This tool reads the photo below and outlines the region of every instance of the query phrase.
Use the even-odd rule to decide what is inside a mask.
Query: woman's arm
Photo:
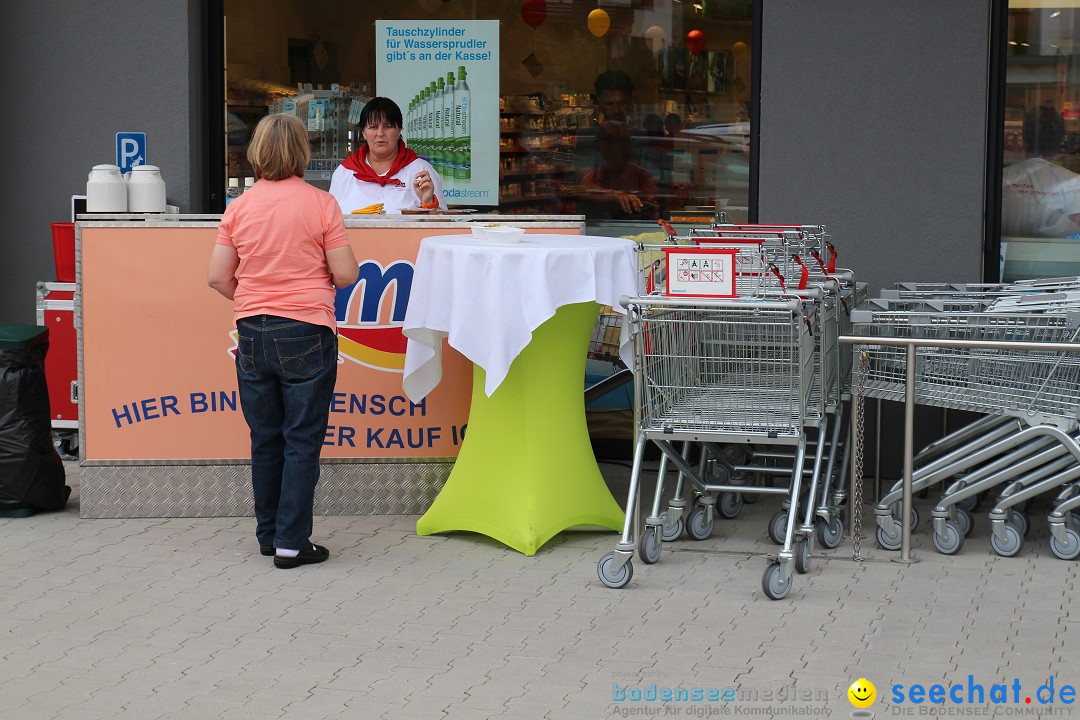
[[[347,245],[342,247],[326,250],[325,255],[330,272],[333,285],[340,288],[348,287],[355,283],[358,277],[358,263],[351,247]]]
[[[213,288],[226,298],[233,301],[237,285],[235,274],[239,264],[239,257],[234,247],[216,244],[212,253],[208,270],[207,282],[209,286]]]

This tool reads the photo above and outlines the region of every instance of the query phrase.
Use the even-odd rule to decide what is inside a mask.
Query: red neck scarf
[[[404,141],[399,139],[397,156],[386,175],[379,175],[367,162],[369,147],[366,143],[342,162],[343,166],[354,172],[354,177],[361,181],[376,183],[383,187],[394,181],[397,173],[403,168],[417,158],[416,153],[405,145]]]

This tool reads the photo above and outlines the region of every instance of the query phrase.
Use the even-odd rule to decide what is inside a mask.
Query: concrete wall
[[[988,56],[989,4],[986,0],[903,0],[814,0],[764,0],[761,49],[759,219],[766,222],[810,221],[826,224],[840,252],[840,264],[853,269],[875,289],[899,281],[978,281],[981,277]]]
[[[203,54],[198,0],[79,2],[72,0],[51,0],[38,3],[6,3],[0,29],[0,63],[8,83],[0,133],[4,139],[4,172],[0,174],[0,194],[6,211],[0,226],[0,322],[34,322],[35,282],[55,279],[49,222],[70,220],[70,195],[84,193],[87,174],[94,164],[115,162],[115,132],[144,130],[148,138],[148,162],[161,167],[169,201],[185,212],[204,212],[202,178],[204,173],[202,80]]]

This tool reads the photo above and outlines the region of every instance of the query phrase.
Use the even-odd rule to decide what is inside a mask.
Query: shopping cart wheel
[[[786,582],[781,580],[779,563],[774,563],[767,566],[762,578],[762,587],[763,591],[768,598],[772,600],[780,600],[787,596],[792,586],[792,579],[788,578]]]
[[[890,538],[881,527],[876,527],[876,540],[881,548],[888,551],[895,551],[900,550],[902,545],[901,534],[902,530],[899,522],[893,519],[894,524],[893,531],[895,538]]]
[[[684,521],[682,517],[679,517],[673,525],[664,527],[662,537],[663,542],[670,542],[679,539],[682,535],[684,528]]]
[[[734,519],[740,514],[743,504],[743,500],[740,494],[733,492],[726,492],[721,494],[717,502],[716,507],[717,512],[722,518],[729,519]]]
[[[920,521],[920,515],[918,509],[912,505],[910,515],[910,528],[912,532],[916,531],[919,525]]]
[[[975,511],[978,506],[982,494],[978,494],[961,500],[957,503],[957,507],[962,508],[972,513]]]
[[[964,536],[955,522],[949,520],[945,522],[945,532],[943,536],[935,532],[932,537],[935,548],[941,553],[947,555],[952,555],[958,552],[962,547],[964,543]]]
[[[776,513],[771,519],[768,528],[768,533],[771,540],[780,546],[784,543],[787,526],[787,518],[788,512],[781,510]]]
[[[1022,536],[1026,538],[1028,535],[1030,528],[1030,524],[1028,519],[1026,513],[1014,509],[1010,509],[1007,523],[1015,526]]]
[[[1066,541],[1063,543],[1058,541],[1057,536],[1051,535],[1050,542],[1050,546],[1051,550],[1056,557],[1065,560],[1073,560],[1080,556],[1080,533],[1074,527],[1066,527],[1065,531]]]
[[[1020,551],[1023,545],[1023,536],[1018,528],[1007,521],[1004,526],[1004,530],[1005,540],[999,540],[997,533],[992,532],[990,539],[992,549],[1000,556],[1007,557],[1013,557]]]
[[[612,566],[614,562],[614,552],[609,552],[600,559],[597,570],[599,578],[608,588],[619,589],[625,587],[631,580],[633,573],[633,568],[632,563],[629,559],[617,572],[612,570]]]
[[[698,503],[695,506],[688,517],[686,525],[687,535],[694,540],[705,540],[711,536],[714,524],[714,517],[710,510],[709,506]]]
[[[796,543],[794,558],[794,569],[800,574],[804,574],[808,573],[811,567],[811,553],[810,542],[808,538],[803,538]]]
[[[958,504],[956,507],[956,520],[959,528],[965,537],[969,537],[973,531],[974,527],[974,517],[972,513]]]
[[[816,520],[816,534],[818,542],[823,548],[832,549],[838,547],[842,542],[844,535],[844,525],[840,517],[834,515],[828,523],[823,517]]]
[[[651,525],[645,527],[640,537],[638,547],[639,555],[643,562],[647,564],[655,564],[660,558],[662,549],[661,534],[661,527]]]

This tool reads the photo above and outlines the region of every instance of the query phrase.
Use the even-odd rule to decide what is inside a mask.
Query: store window
[[[1037,0],[1010,0],[1008,15],[1003,159],[1001,264],[1002,276],[1006,281],[1080,274],[1080,43],[1080,2],[1048,2]]]
[[[250,134],[259,117],[271,112],[296,112],[308,125],[314,156],[304,179],[327,190],[334,170],[359,146],[354,128],[361,108],[375,95],[392,97],[402,109],[404,141],[436,169],[449,207],[527,214],[585,214],[591,226],[711,217],[721,207],[732,220],[746,220],[749,202],[752,0],[518,0],[419,0],[399,3],[284,0],[225,0],[227,88],[227,198],[242,192],[253,179],[245,155]],[[438,118],[467,92],[476,111],[470,128],[456,131]]]

